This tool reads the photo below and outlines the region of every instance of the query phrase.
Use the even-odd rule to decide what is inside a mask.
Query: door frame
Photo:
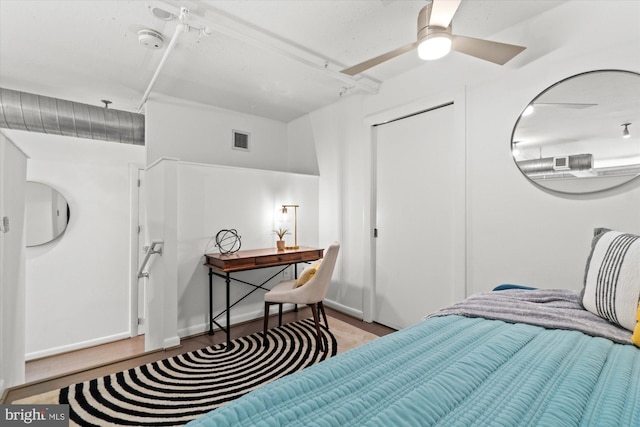
[[[396,107],[366,116],[364,122],[369,126],[370,140],[371,163],[369,167],[369,211],[365,213],[365,223],[368,227],[368,237],[365,247],[365,264],[364,278],[365,288],[363,294],[363,320],[367,322],[374,321],[376,290],[376,244],[374,233],[376,226],[376,218],[377,202],[376,198],[377,188],[376,178],[377,174],[377,133],[376,126],[384,123],[418,114],[453,102],[454,114],[454,156],[462,160],[455,165],[456,179],[454,191],[454,221],[456,225],[454,233],[454,301],[459,301],[467,297],[467,228],[468,224],[467,211],[467,187],[466,108],[466,86],[455,88]]]
[[[129,288],[130,292],[129,303],[129,331],[130,337],[135,337],[140,334],[139,321],[140,316],[139,309],[139,291],[140,281],[138,277],[139,262],[140,256],[140,240],[141,236],[140,227],[144,226],[140,222],[140,193],[142,182],[143,167],[135,164],[129,164],[130,200],[130,235]]]

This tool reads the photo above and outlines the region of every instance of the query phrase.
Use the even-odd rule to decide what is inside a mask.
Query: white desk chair
[[[279,304],[279,327],[282,323],[282,303],[302,304],[306,304],[311,307],[314,319],[318,345],[321,351],[323,347],[320,331],[319,322],[319,312],[322,313],[326,327],[329,328],[323,304],[323,300],[327,295],[340,246],[336,241],[327,250],[314,275],[304,285],[297,287],[297,280],[292,280],[282,281],[268,292],[264,295],[265,303],[263,345],[266,344],[269,314],[269,307],[274,304]],[[307,267],[305,270],[313,267]],[[301,278],[305,272],[303,271]]]

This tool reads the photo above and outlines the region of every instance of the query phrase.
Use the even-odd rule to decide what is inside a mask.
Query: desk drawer
[[[313,261],[318,260],[323,258],[323,249],[319,249],[319,250],[312,251],[308,251],[303,253],[301,253],[301,261]]]
[[[303,260],[302,253],[282,253],[284,254],[272,255],[268,256],[256,257],[255,261],[256,265],[262,265],[260,266],[269,265],[276,265],[284,263],[293,262],[298,262]]]
[[[268,249],[241,251],[233,254],[205,254],[206,258],[205,266],[209,267],[220,273],[224,273],[276,266],[284,265],[317,260],[323,258],[323,249],[311,249],[305,248],[300,250],[277,252],[272,248]]]
[[[225,271],[230,270],[241,270],[247,268],[251,268],[255,265],[254,258],[231,258],[222,260],[217,258],[207,257],[207,261],[206,265]]]

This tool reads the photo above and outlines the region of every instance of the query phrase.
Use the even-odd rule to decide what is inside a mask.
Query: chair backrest
[[[304,285],[298,289],[306,294],[306,303],[313,303],[322,301],[327,295],[338,254],[340,246],[336,241],[328,247],[319,267],[313,277]]]

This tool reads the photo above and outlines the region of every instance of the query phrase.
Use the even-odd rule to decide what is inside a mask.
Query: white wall
[[[275,247],[275,236],[272,230],[278,226],[278,209],[283,204],[295,203],[300,205],[298,219],[298,245],[303,246],[318,247],[318,177],[307,175],[177,161],[173,159],[161,159],[148,168],[145,175],[148,212],[148,243],[157,240],[165,242],[162,255],[154,257],[149,268],[148,288],[148,332],[145,338],[145,350],[170,347],[179,343],[177,338],[209,331],[208,315],[208,269],[204,267],[205,253],[218,253],[214,237],[221,229],[235,229],[241,238],[241,249],[250,249]],[[257,291],[231,310],[231,324],[262,317],[265,291]],[[275,267],[253,271],[236,273],[232,276],[250,283],[259,284],[279,271]],[[214,315],[225,309],[225,284],[222,278],[214,277]],[[232,282],[230,295],[232,304],[254,288],[245,284]],[[284,278],[283,274],[275,277],[268,286],[272,286]],[[225,325],[226,317],[217,318],[218,324]]]
[[[640,2],[573,1],[562,5],[494,37],[524,43],[529,47],[522,55],[503,67],[454,53],[439,61],[431,62],[384,83],[379,94],[346,99],[310,114],[317,149],[320,174],[320,230],[336,231],[351,249],[343,262],[353,274],[345,272],[341,288],[331,290],[331,299],[360,311],[371,285],[367,275],[372,266],[366,256],[368,252],[370,224],[371,142],[366,119],[415,105],[427,105],[431,100],[450,92],[452,99],[461,92],[466,93],[465,130],[459,134],[466,145],[466,153],[460,153],[460,161],[466,164],[466,195],[461,207],[466,218],[463,245],[467,294],[488,290],[501,283],[514,282],[549,288],[555,287],[580,289],[592,230],[596,226],[607,226],[640,233],[640,179],[621,188],[594,195],[564,196],[547,193],[534,186],[519,172],[511,157],[510,136],[517,117],[531,99],[548,86],[571,75],[594,69],[615,68],[640,71],[639,32]],[[407,197],[421,187],[417,184],[406,189]],[[356,286],[349,286],[347,277],[355,278]],[[351,287],[356,291],[350,295],[343,287]],[[593,31],[606,27],[608,31]],[[438,224],[424,224],[436,228]]]
[[[68,201],[70,208],[70,220],[67,230],[57,239],[47,244],[26,248],[26,359],[31,359],[122,338],[129,337],[129,295],[130,197],[129,163],[144,164],[144,147],[122,144],[19,131],[5,131],[30,158],[27,164],[27,179],[44,183],[58,190]]]
[[[573,2],[561,6],[546,15],[528,22],[519,30],[527,33],[543,27],[552,31],[543,42],[550,50],[546,55],[531,60],[507,78],[476,85],[468,91],[469,117],[468,139],[469,185],[468,284],[470,292],[486,291],[498,283],[513,282],[548,288],[567,288],[579,290],[583,284],[584,268],[589,251],[593,228],[604,226],[636,233],[640,232],[640,181],[636,180],[620,188],[592,195],[564,196],[544,191],[531,184],[519,171],[512,160],[507,146],[516,118],[532,98],[557,81],[580,72],[597,69],[625,69],[640,72],[640,55],[629,53],[637,50],[640,43],[640,2]],[[592,31],[597,26],[611,29],[604,34]]]
[[[548,61],[533,63],[512,78],[475,87],[469,91],[468,104],[474,106],[484,105],[486,108],[475,108],[469,116],[468,150],[469,162],[469,232],[468,237],[469,261],[468,265],[469,289],[473,292],[486,290],[499,283],[520,283],[536,287],[581,289],[593,228],[606,227],[640,234],[640,179],[618,188],[591,195],[571,196],[544,191],[528,181],[515,165],[506,146],[496,142],[509,141],[517,115],[532,98],[558,80],[587,70],[610,68],[640,71],[640,55],[627,54],[640,46],[640,34],[638,30],[640,11],[635,1],[635,32],[639,37],[633,42],[610,46],[599,46],[597,40],[588,40],[593,46],[593,50],[585,55],[570,56],[555,52]],[[631,21],[620,17],[615,20],[617,26]],[[584,33],[590,32],[589,27],[584,23]],[[485,102],[495,97],[503,101]],[[593,25],[598,15],[593,11]]]
[[[310,174],[317,170],[317,161],[308,119],[289,125],[280,122],[201,105],[166,99],[149,101],[146,110],[146,144],[150,160],[157,159],[149,167],[145,176],[147,196],[148,240],[165,240],[165,251],[161,257],[156,257],[149,273],[149,332],[146,338],[146,349],[167,347],[168,343],[175,343],[175,335],[186,336],[208,330],[208,271],[203,265],[205,252],[218,252],[211,239],[222,229],[236,229],[241,236],[243,249],[275,247],[275,237],[272,231],[276,226],[277,208],[283,204],[298,204],[298,244],[317,247],[321,243],[327,245],[337,239],[335,234],[322,241],[318,237],[318,177]],[[232,323],[261,317],[263,309],[263,291],[257,291],[232,310]],[[251,146],[248,152],[231,149],[231,134],[233,129],[251,132]],[[214,313],[224,309],[224,280],[216,278],[214,284]],[[239,273],[242,280],[258,284],[277,269]],[[232,301],[247,291],[247,285],[233,283]],[[288,168],[304,173],[289,173]],[[168,212],[170,206],[177,208],[175,212]],[[176,164],[175,176],[170,164]],[[224,316],[217,321],[224,325]],[[175,232],[175,242],[169,241]],[[178,277],[173,278],[174,269]]]
[[[287,124],[288,158],[288,165],[287,169],[289,172],[319,175],[318,162],[316,152],[316,144],[309,115],[305,115]]]
[[[186,161],[244,167],[286,171],[288,155],[287,148],[287,125],[277,121],[235,112],[206,105],[165,98],[158,100],[151,99],[146,105],[146,136],[147,156],[149,165],[162,157],[176,158]],[[250,133],[250,152],[232,149],[232,130],[242,131]]]
[[[214,237],[222,229],[236,229],[241,238],[242,249],[275,248],[275,236],[272,230],[278,226],[279,217],[278,210],[282,204],[298,204],[298,245],[303,246],[318,247],[318,177],[314,176],[262,170],[180,162],[178,176],[178,323],[180,337],[208,330],[208,269],[204,267],[205,253],[218,253]],[[257,291],[231,310],[231,324],[262,316],[264,308],[264,291]],[[238,273],[233,276],[257,285],[279,270],[270,268]],[[225,284],[222,278],[214,277],[214,315],[225,309]],[[253,288],[247,285],[232,281],[231,288],[232,303]],[[277,276],[269,286],[276,284],[284,276]],[[220,324],[225,325],[225,316],[218,318]]]
[[[329,290],[328,299],[333,302],[333,306],[357,317],[361,317],[363,308],[363,292],[366,273],[363,268],[367,255],[369,228],[365,219],[368,215],[370,196],[370,177],[364,165],[371,162],[370,152],[367,148],[369,132],[363,121],[363,97],[359,95],[342,100],[331,106],[321,109],[310,114],[311,125],[316,146],[320,176],[320,241],[337,240],[341,243],[340,256],[334,272],[334,282]]]
[[[27,171],[27,156],[2,133],[0,133],[0,221],[6,216],[9,220],[8,229],[4,224],[0,224],[0,396],[4,389],[24,382],[25,374],[24,364],[25,336],[25,232],[24,228],[25,206],[25,186]]]

